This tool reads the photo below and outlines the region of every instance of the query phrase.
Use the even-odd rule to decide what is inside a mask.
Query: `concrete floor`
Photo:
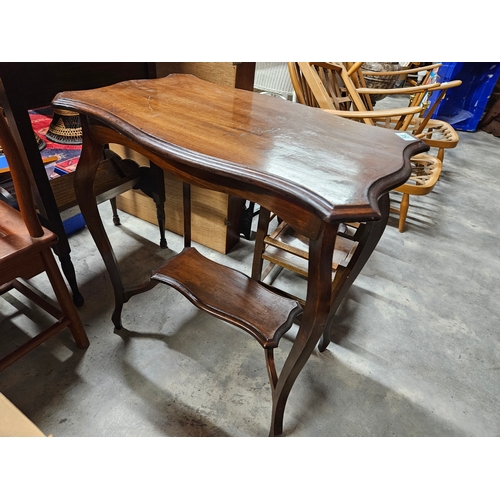
[[[285,415],[285,436],[500,436],[500,366],[499,289],[500,264],[498,248],[500,185],[498,181],[500,139],[480,131],[462,134],[458,147],[446,153],[442,177],[431,195],[412,198],[406,232],[400,235],[393,215],[378,246],[338,312],[332,343],[324,353],[314,352],[292,390]],[[114,331],[110,318],[113,304],[111,287],[101,259],[86,228],[70,238],[72,257],[85,303],[80,312],[91,343],[86,352],[76,349],[68,331],[62,332],[0,374],[0,390],[45,433],[60,436],[267,436],[270,422],[271,397],[262,349],[250,336],[203,313],[172,289],[160,286],[146,294],[133,297],[124,307],[122,331]],[[157,227],[126,214],[121,214],[122,226],[113,227],[109,203],[99,207],[127,284],[140,282],[167,257],[182,249],[181,237],[167,232],[169,250],[159,249]],[[46,320],[43,314],[25,307],[23,299],[14,292],[0,298],[0,323],[3,351],[25,337],[22,328],[32,329]],[[243,239],[227,257],[195,244],[208,257],[249,272],[254,242]],[[277,353],[278,364],[290,347],[294,330],[283,338]],[[305,287],[304,281],[284,274],[281,279],[295,287]],[[43,278],[32,281],[50,293]]]

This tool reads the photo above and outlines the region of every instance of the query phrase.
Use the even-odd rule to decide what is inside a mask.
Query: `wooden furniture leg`
[[[79,164],[84,165],[85,169],[77,167],[75,171],[75,180],[74,184],[76,197],[82,214],[88,227],[94,229],[90,231],[96,245],[103,259],[113,287],[115,300],[115,308],[112,316],[113,322],[116,328],[121,328],[121,312],[125,298],[121,275],[117,265],[115,256],[100,217],[97,202],[95,198],[87,195],[87,193],[92,193],[98,166],[103,156],[104,146],[97,145],[91,141],[83,141],[83,144]],[[84,137],[88,132],[87,119],[83,117],[81,119]]]
[[[72,292],[75,305],[79,307],[83,305],[84,300],[78,288],[75,271],[70,255],[71,250],[53,193],[50,187],[50,182],[46,174],[34,135],[29,115],[21,100],[12,98],[6,87],[14,84],[8,79],[0,79],[0,100],[11,128],[12,134],[24,162],[31,167],[29,174],[32,178],[32,185],[37,187],[37,192],[34,193],[39,210],[41,214],[42,224],[54,232],[58,237],[58,242],[54,247],[54,251],[60,260],[61,266]],[[43,202],[39,193],[43,192]]]
[[[276,383],[272,388],[272,396],[273,400],[270,436],[280,436],[283,431],[283,420],[285,408],[288,397],[297,377],[313,351],[323,333],[330,309],[331,282],[322,278],[330,273],[338,225],[324,225],[318,239],[309,243],[310,272],[308,278],[308,284],[306,301],[298,333],[291,350],[284,364]]]
[[[345,268],[339,268],[334,279],[332,291],[332,301],[327,322],[318,348],[322,352],[326,349],[330,342],[330,333],[333,321],[338,308],[355,280],[365,265],[368,259],[373,252],[379,241],[387,225],[390,209],[390,202],[389,193],[385,193],[378,201],[381,215],[381,219],[376,222],[363,224],[358,230],[355,235],[358,240],[358,245],[354,254],[350,262],[354,264]]]
[[[136,189],[139,189],[151,198],[152,198],[156,206],[157,221],[160,234],[160,248],[169,248],[165,236],[165,208],[164,210],[166,196],[165,193],[164,174],[163,170],[150,160],[150,165],[149,169],[136,186]]]
[[[113,223],[116,227],[117,226],[121,225],[120,217],[119,216],[117,206],[116,198],[112,198],[110,201],[111,206],[112,210],[112,217]]]
[[[399,232],[403,232],[404,231],[407,214],[408,213],[410,196],[408,193],[403,193],[400,205],[399,219],[398,228]]]
[[[115,305],[112,317],[113,323],[117,329],[122,329],[121,314],[124,305],[132,296],[152,288],[151,282],[145,284],[125,289],[119,268],[117,264],[115,255],[102,222],[99,212],[96,198],[87,194],[93,192],[97,169],[102,158],[105,146],[99,145],[90,140],[84,141],[78,167],[75,171],[75,181],[74,185],[75,193],[81,212],[108,271],[114,292]],[[88,118],[81,116],[83,134],[89,134]]]

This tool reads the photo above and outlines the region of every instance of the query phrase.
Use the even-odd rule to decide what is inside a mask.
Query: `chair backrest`
[[[401,130],[407,130],[414,116],[422,111],[421,105],[429,91],[436,89],[441,85],[437,82],[401,89],[374,89],[366,87],[362,71],[362,62],[349,63],[335,62],[298,62],[289,64],[289,69],[293,85],[297,94],[298,101],[304,104],[315,106],[325,110],[356,111],[359,115],[359,119],[353,115],[349,117],[363,122],[370,125],[381,125]],[[408,104],[403,108],[394,109],[392,116],[389,109],[381,112],[374,110],[370,96],[373,94],[404,95],[408,96]]]
[[[428,94],[428,92],[438,88],[440,84],[436,81],[430,81],[427,76],[424,76],[424,83],[420,85],[413,85],[389,88],[377,88],[369,87],[366,83],[365,76],[371,76],[375,75],[384,76],[400,76],[407,75],[411,70],[386,71],[376,72],[363,70],[363,62],[348,63],[342,63],[346,70],[342,75],[342,79],[349,78],[356,88],[356,91],[363,101],[367,110],[374,110],[373,101],[372,96],[382,95],[386,96],[395,95],[403,95],[408,97],[408,106],[420,106]],[[438,63],[427,67],[426,75],[430,75],[432,69],[437,68],[442,64]]]
[[[423,86],[433,83],[431,79],[432,72],[438,69],[443,63],[437,63],[416,68],[410,68],[398,70],[390,70],[378,71],[368,70],[363,66],[367,63],[361,62],[354,63],[350,62],[345,64],[348,70],[348,74],[353,80],[357,88],[369,88],[365,77],[372,78],[376,77],[391,78],[394,82],[401,81],[403,82],[399,89],[408,88],[417,88],[421,85],[409,77],[417,71],[423,73],[421,81]],[[373,109],[373,103],[371,99],[367,104],[369,109]],[[416,105],[420,105],[421,98],[419,101],[413,101]],[[385,96],[389,93],[384,92]],[[398,93],[402,91],[400,89]]]
[[[343,69],[341,63],[321,62],[290,62],[288,64],[290,75],[297,97],[298,102],[311,106],[323,109],[334,109],[341,110],[358,109],[357,105],[363,109],[364,107],[361,101],[357,102],[357,96],[351,97],[349,90],[356,94],[353,83],[347,83],[352,89],[345,89],[340,75]]]
[[[4,115],[2,108],[0,106],[0,143],[7,160],[13,182],[19,209],[29,233],[33,237],[40,237],[45,233],[38,218],[32,193],[30,179],[25,165],[15,141],[8,123]]]
[[[460,86],[463,82],[460,80],[454,80],[452,81],[440,83],[438,88],[433,89],[429,90],[425,99],[427,103],[430,102],[431,95],[437,94],[431,105],[426,108],[422,115],[422,120],[418,128],[414,130],[414,135],[417,136],[423,131],[432,117],[437,108],[440,103],[445,97],[448,90],[455,87]]]
[[[418,128],[414,132],[415,135],[421,133],[450,88],[458,87],[463,83],[459,80],[455,80],[441,83],[439,79],[439,69],[443,63],[437,63],[420,67],[415,69],[409,69],[394,71],[384,71],[378,72],[363,70],[362,63],[357,63],[345,63],[348,69],[348,73],[359,92],[366,92],[367,85],[364,77],[377,75],[384,76],[405,76],[405,87],[401,89],[392,91],[384,90],[384,94],[398,94],[402,92],[415,92],[411,100],[409,105],[418,106],[423,105],[424,111],[420,114],[423,119]],[[407,78],[409,74],[413,73],[417,70],[424,73],[422,79],[423,85],[418,85],[414,84]],[[366,99],[367,109],[373,109],[372,103],[371,99]],[[433,71],[437,75],[436,80],[431,80]],[[434,96],[431,106],[425,105],[431,101],[431,96]]]

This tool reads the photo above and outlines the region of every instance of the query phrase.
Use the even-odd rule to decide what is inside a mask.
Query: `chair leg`
[[[263,278],[262,274],[263,264],[263,255],[265,247],[264,240],[268,231],[270,219],[270,211],[262,206],[260,210],[258,222],[258,227],[254,247],[254,251],[252,269],[252,279],[260,282]]]
[[[409,206],[409,198],[410,198],[409,194],[405,193],[403,193],[403,194],[400,206],[399,227],[399,232],[403,232],[405,227],[405,223]]]
[[[45,267],[46,273],[53,288],[55,294],[63,313],[70,321],[69,327],[73,335],[76,345],[80,348],[87,348],[89,345],[89,341],[82,323],[57,265],[51,249],[47,249],[42,252],[42,257]]]
[[[444,161],[444,148],[439,148],[437,156],[437,160],[438,158],[441,162],[442,164]]]

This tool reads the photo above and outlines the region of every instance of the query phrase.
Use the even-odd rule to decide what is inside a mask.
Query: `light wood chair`
[[[351,76],[357,73],[363,63],[319,62],[288,63],[293,85],[302,85],[300,94],[296,89],[298,100],[304,104],[316,106],[332,114],[362,122],[368,125],[390,128],[409,134],[409,126],[423,110],[422,103],[428,92],[438,88],[441,84],[435,83],[397,89],[373,89],[357,87],[355,79]],[[442,170],[442,161],[438,158],[424,153],[411,158],[413,174],[409,181],[395,190],[403,193],[399,214],[399,232],[404,231],[409,204],[409,195],[425,195],[431,192],[438,180]],[[394,95],[400,94],[408,96],[409,101],[407,107],[380,110],[368,109],[371,92],[388,92]]]
[[[452,125],[442,120],[432,119],[433,115],[440,103],[445,97],[449,89],[459,86],[463,83],[460,79],[447,82],[433,82],[434,87],[429,89],[423,94],[419,92],[417,100],[413,100],[413,104],[417,103],[423,107],[422,111],[411,119],[406,128],[408,132],[427,143],[432,148],[437,148],[437,158],[443,162],[445,149],[455,148],[459,141],[459,137]],[[365,97],[366,109],[374,111],[373,102],[369,97],[374,95],[372,90],[368,88],[365,77],[376,75],[387,76],[399,76],[405,80],[405,89],[410,91],[424,87],[415,84],[408,76],[416,70],[409,69],[405,70],[376,72],[364,70],[362,63],[346,63],[348,74],[357,88],[358,93]],[[422,82],[428,82],[432,77],[432,72],[440,70],[441,62],[431,65],[423,66],[418,69],[424,73]],[[377,89],[377,95],[398,95],[402,89]]]
[[[4,369],[32,350],[40,344],[67,327],[71,330],[76,344],[80,348],[88,347],[89,341],[56,262],[51,247],[58,241],[55,234],[40,225],[32,194],[28,173],[2,109],[0,107],[0,141],[8,162],[16,194],[19,212],[4,202],[0,202],[0,295],[15,289],[55,318],[57,321],[0,359],[0,371]],[[61,311],[31,287],[21,281],[29,279],[44,272],[47,274],[60,307]]]

